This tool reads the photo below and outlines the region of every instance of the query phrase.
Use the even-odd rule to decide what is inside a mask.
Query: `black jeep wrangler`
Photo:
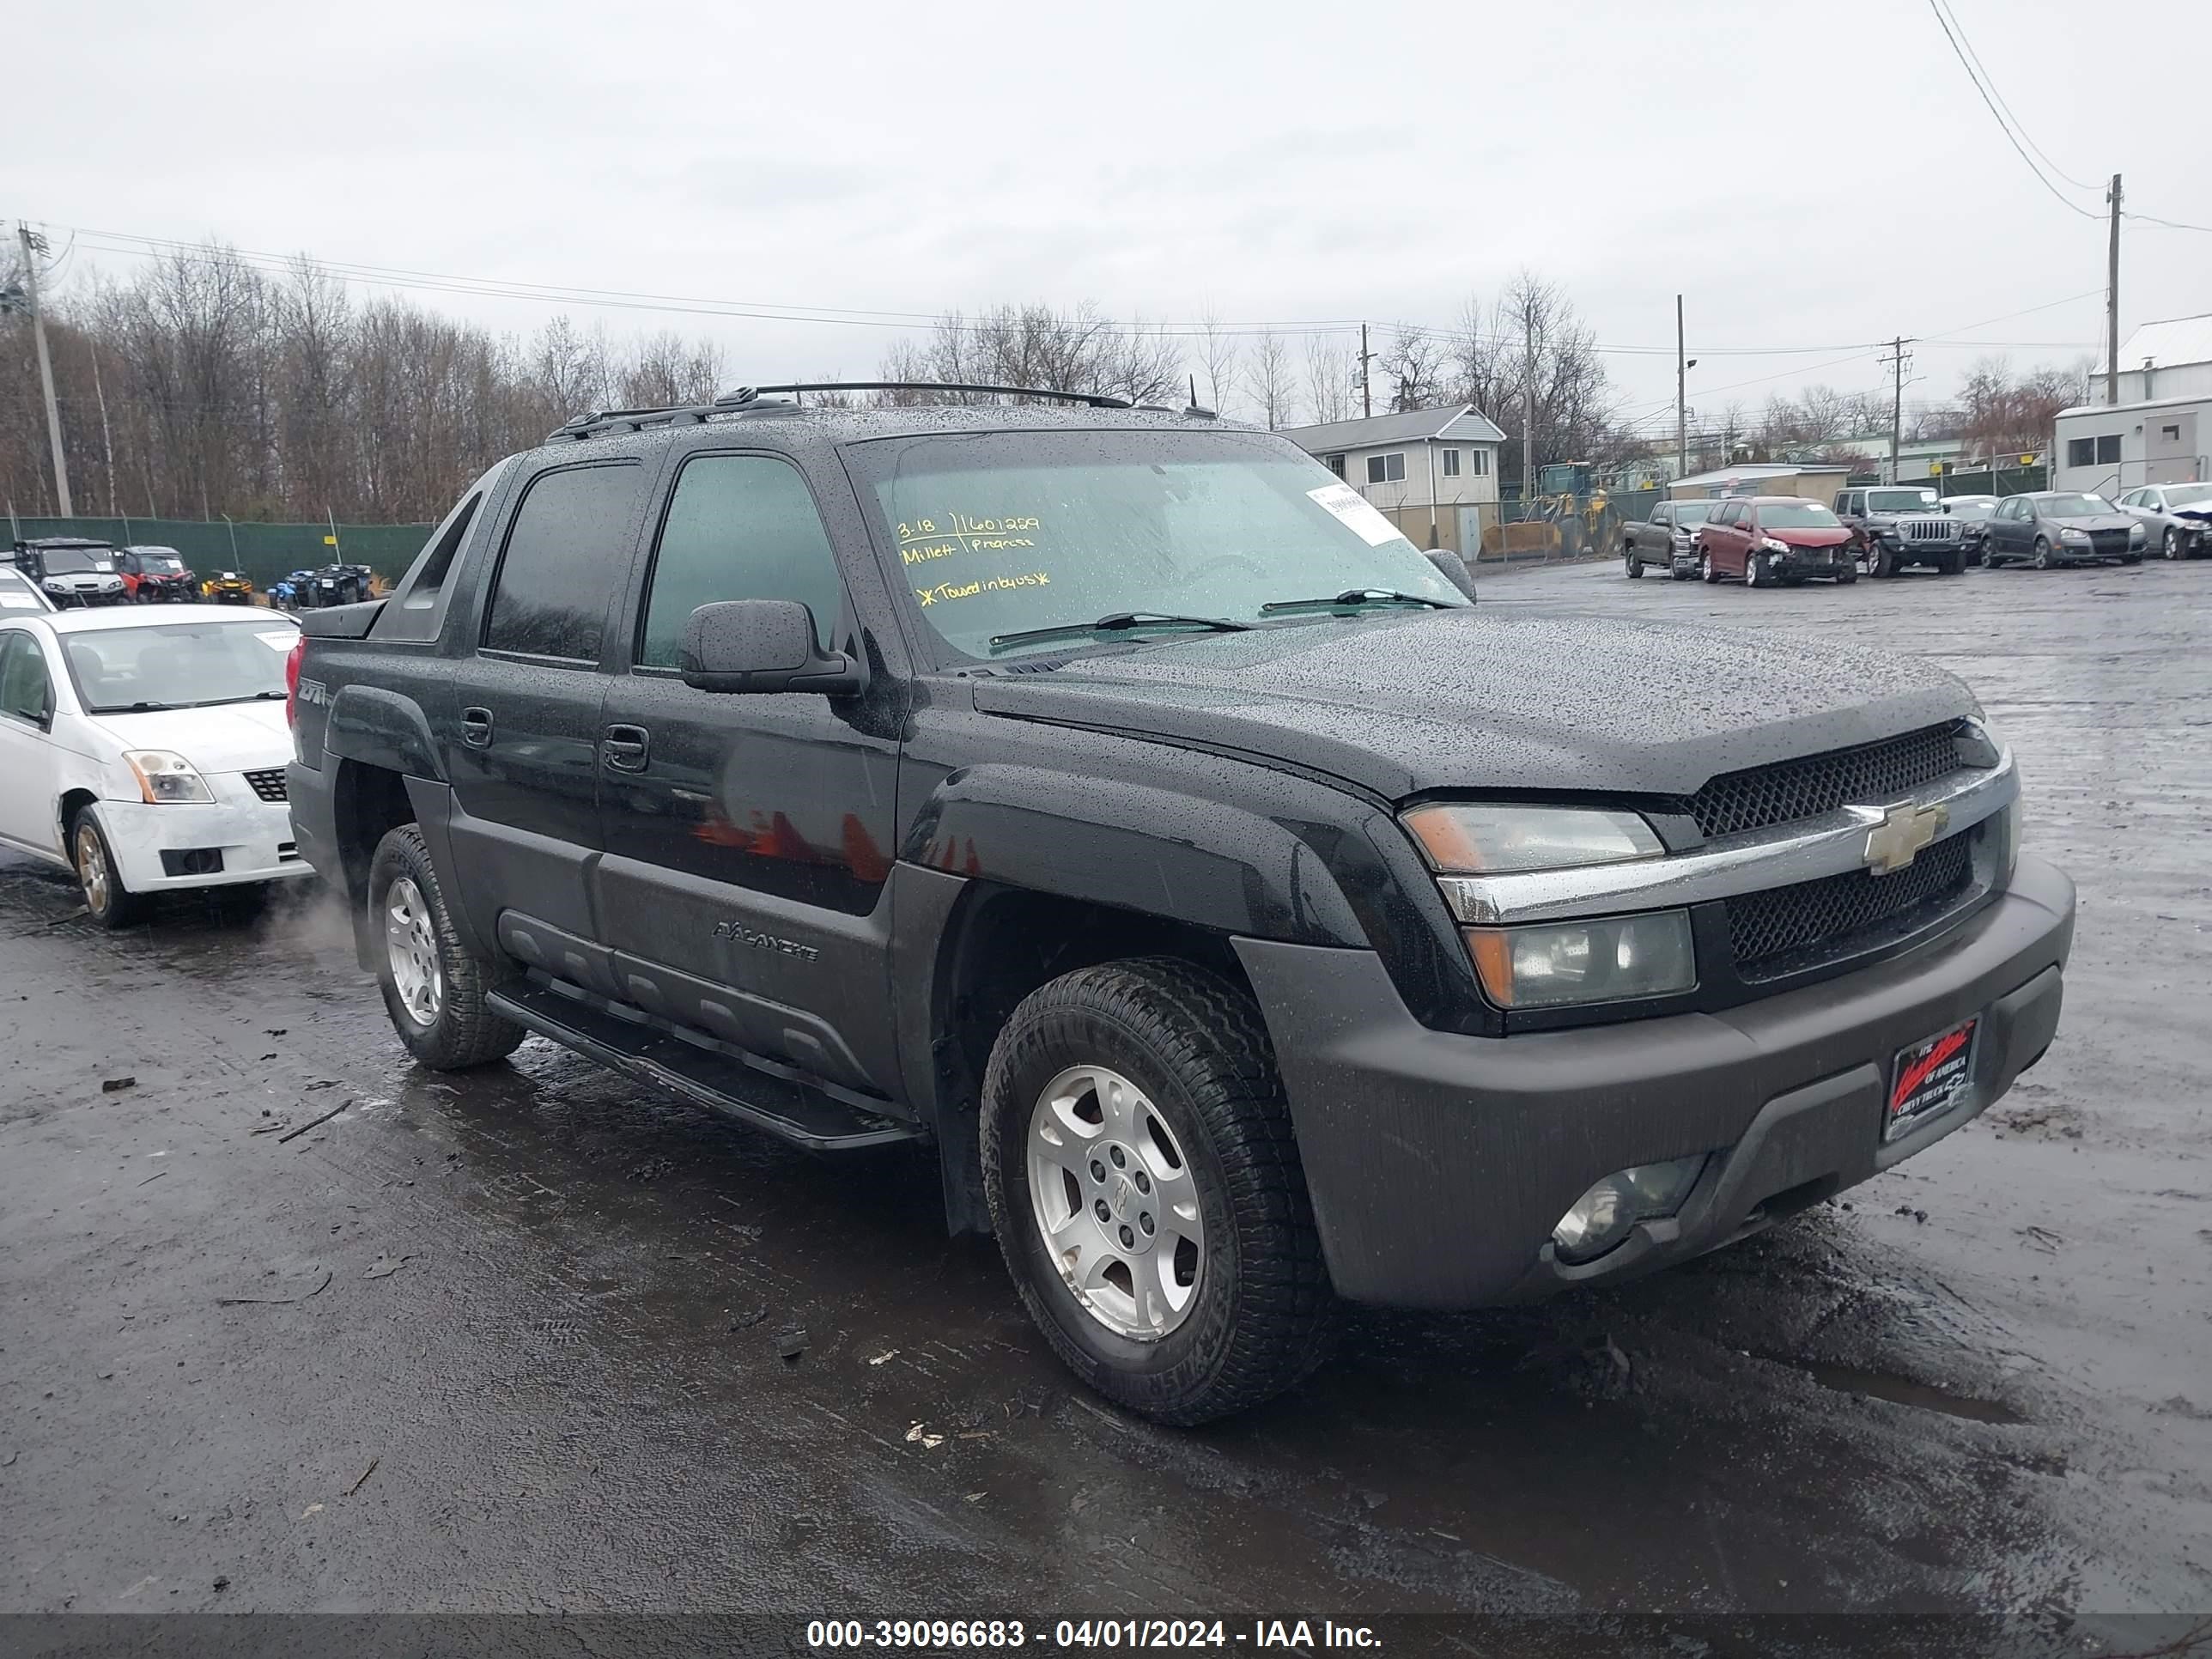
[[[2053,1038],[2075,907],[2068,878],[2018,850],[2016,771],[1963,684],[1927,664],[1807,643],[1746,653],[1741,639],[1641,623],[1491,614],[1338,478],[1286,441],[1205,415],[1090,406],[799,408],[777,388],[698,407],[584,417],[472,486],[389,598],[308,615],[294,662],[292,809],[301,852],[353,900],[361,951],[406,1048],[435,1069],[498,1060],[531,1033],[824,1153],[915,1140],[933,1148],[951,1228],[994,1231],[1023,1302],[1055,1350],[1100,1392],[1164,1421],[1198,1422],[1268,1398],[1317,1363],[1336,1301],[1469,1309],[1631,1276],[1737,1239],[1928,1148],[2000,1096]]]

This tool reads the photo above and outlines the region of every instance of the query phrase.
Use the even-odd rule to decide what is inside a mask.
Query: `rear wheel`
[[[1698,573],[1702,580],[1708,584],[1717,584],[1721,579],[1715,566],[1710,548],[1700,551],[1698,564]]]
[[[142,920],[146,909],[146,897],[128,890],[106,838],[93,811],[88,808],[77,814],[71,829],[72,856],[88,914],[102,927],[115,931],[130,927]]]
[[[1076,970],[1048,984],[1018,1005],[994,1045],[982,1089],[981,1160],[997,1239],[1025,1309],[1063,1362],[1100,1394],[1149,1418],[1186,1425],[1252,1407],[1297,1383],[1322,1358],[1334,1306],[1284,1094],[1259,1010],[1245,993],[1214,974],[1176,959],[1136,959]]]
[[[468,952],[455,928],[420,830],[411,823],[392,830],[380,842],[371,862],[368,897],[369,922],[379,945],[376,971],[387,1012],[404,1044],[420,1063],[437,1070],[464,1069],[500,1059],[513,1052],[526,1035],[521,1027],[489,1011],[485,1000],[491,981],[490,966]]]

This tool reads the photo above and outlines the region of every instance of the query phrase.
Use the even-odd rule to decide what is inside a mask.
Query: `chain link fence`
[[[398,579],[421,550],[434,525],[337,526],[335,534],[328,523],[280,524],[80,516],[12,518],[13,535],[17,540],[66,536],[105,540],[117,545],[155,545],[173,548],[201,578],[226,568],[241,571],[264,589],[292,571],[336,562],[365,563],[386,582]]]

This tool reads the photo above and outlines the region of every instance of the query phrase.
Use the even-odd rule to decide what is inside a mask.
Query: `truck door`
[[[676,472],[622,645],[625,661],[610,680],[601,731],[599,802],[605,854],[595,872],[598,907],[625,1000],[660,1017],[851,1091],[895,1093],[885,885],[894,856],[898,721],[883,714],[886,680],[862,696],[832,699],[817,693],[716,694],[688,688],[678,672],[678,649],[691,611],[712,601],[768,598],[805,603],[824,647],[859,650],[845,583],[808,477],[788,459],[758,453],[693,452]]]
[[[483,937],[505,943],[519,916],[539,925],[540,934],[588,943],[594,933],[586,872],[600,848],[595,758],[606,678],[601,667],[611,617],[633,561],[648,476],[638,460],[629,459],[547,469],[526,483],[474,608],[453,623],[463,635],[449,687],[432,714],[454,799],[450,836],[462,901]],[[605,974],[587,971],[593,952],[573,948],[553,954],[568,976],[609,991]]]

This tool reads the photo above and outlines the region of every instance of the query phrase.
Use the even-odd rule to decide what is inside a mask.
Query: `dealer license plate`
[[[1894,1060],[1885,1120],[1884,1140],[1894,1139],[1923,1121],[1942,1113],[1960,1099],[1970,1085],[1979,1020],[1978,1017],[1900,1050]]]

